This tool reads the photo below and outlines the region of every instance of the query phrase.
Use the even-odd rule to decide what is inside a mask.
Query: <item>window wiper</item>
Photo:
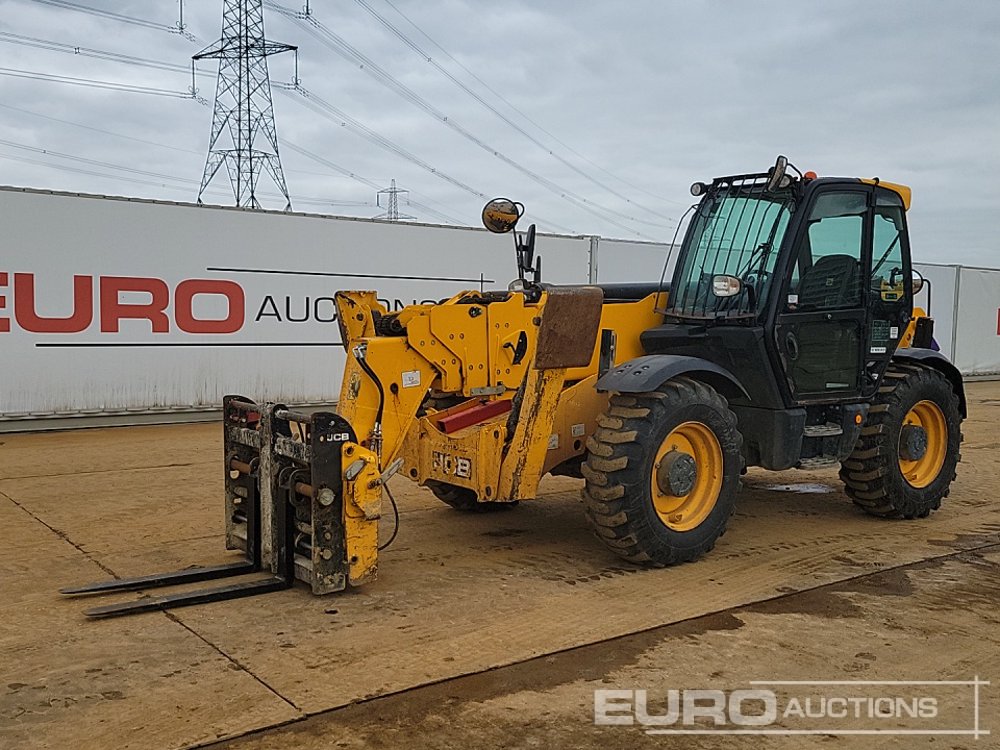
[[[901,233],[898,231],[896,237],[883,254],[871,272],[871,278],[873,279],[887,259],[889,255],[898,243],[901,237]]]
[[[738,272],[737,277],[742,280],[744,276],[748,274],[751,268],[754,267],[756,258],[758,253],[762,253],[761,260],[765,260],[770,249],[770,244],[768,240],[760,244],[754,251],[748,260],[744,268]]]

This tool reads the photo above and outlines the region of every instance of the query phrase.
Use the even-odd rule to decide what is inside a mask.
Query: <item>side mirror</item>
[[[786,173],[788,166],[788,159],[783,155],[779,155],[773,168],[769,171],[769,175],[765,190],[768,192],[772,192],[780,188],[787,187],[791,180],[786,180]]]
[[[926,283],[924,277],[918,272],[920,271],[913,270],[912,287],[912,294],[915,296],[922,291]]]
[[[525,210],[523,205],[505,198],[496,198],[487,203],[482,212],[482,221],[486,229],[493,233],[502,234],[512,231]]]
[[[716,297],[725,298],[736,296],[743,290],[743,282],[738,277],[730,275],[715,275],[712,279],[712,292]]]

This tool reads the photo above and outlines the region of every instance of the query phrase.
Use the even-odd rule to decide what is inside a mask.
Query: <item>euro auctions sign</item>
[[[648,735],[854,735],[967,736],[976,739],[989,736],[991,731],[980,723],[982,693],[991,683],[976,677],[971,680],[883,680],[832,681],[820,680],[754,680],[745,687],[733,689],[712,688],[651,690],[641,689],[599,689],[594,691],[594,725],[601,727],[637,727]]]
[[[36,334],[102,334],[90,346],[119,345],[117,341],[102,335],[122,333],[125,327],[134,336],[154,335],[153,340],[136,346],[155,346],[155,334],[228,335],[248,331],[257,325],[257,334],[273,333],[275,324],[333,324],[337,322],[336,301],[334,295],[302,293],[296,289],[302,285],[287,282],[255,283],[250,294],[240,282],[222,278],[192,278],[171,282],[156,277],[74,275],[70,278],[52,280],[53,274],[43,274],[48,283],[40,288],[38,274],[30,272],[12,273],[0,271],[0,334],[15,331]],[[241,274],[276,275],[280,280],[297,274],[292,271],[270,271],[266,269],[238,269]],[[406,305],[428,300],[379,298],[386,309],[397,310]],[[341,342],[329,339],[318,343],[337,344]],[[290,347],[303,342],[286,341]],[[70,341],[63,341],[63,345],[77,345]]]
[[[0,295],[0,333],[10,333],[12,325],[25,332],[40,334],[77,334],[95,330],[104,333],[119,333],[125,320],[147,321],[151,333],[169,333],[173,330],[194,334],[231,334],[240,331],[246,322],[246,297],[243,287],[237,282],[224,279],[184,279],[172,287],[160,278],[139,277],[74,275],[69,283],[71,294],[60,294],[58,299],[40,300],[35,273],[9,273],[0,271],[0,290],[9,289],[9,294]],[[218,307],[220,303],[224,314],[220,317],[210,317],[195,304],[200,296],[202,302]],[[39,312],[61,308],[64,312],[56,314]]]

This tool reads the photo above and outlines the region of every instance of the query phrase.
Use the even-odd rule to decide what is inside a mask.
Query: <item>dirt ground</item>
[[[833,472],[749,473],[730,530],[709,557],[667,570],[641,570],[622,562],[593,539],[583,516],[577,480],[548,478],[539,500],[502,514],[458,514],[403,479],[392,481],[402,511],[399,538],[382,556],[379,582],[363,589],[322,599],[302,588],[249,599],[105,621],[85,621],[81,608],[106,601],[62,599],[55,590],[70,584],[234,559],[223,547],[221,430],[217,424],[126,428],[0,437],[0,748],[333,748],[738,747],[1000,747],[1000,504],[995,493],[1000,474],[1000,382],[969,383],[970,410],[958,479],[942,509],[927,520],[906,522],[871,519],[852,507]],[[644,725],[594,726],[595,689],[646,690],[660,713],[669,689],[743,690],[754,681],[768,682],[785,701],[796,695],[882,695],[880,686],[816,687],[815,681],[978,681],[993,685],[927,685],[919,695],[937,695],[941,712],[932,729],[972,731],[978,714],[980,735],[920,735],[676,736],[646,733]],[[817,724],[785,717],[772,728],[793,731]],[[836,726],[900,728],[896,719]],[[772,685],[774,681],[811,681],[810,687]]]

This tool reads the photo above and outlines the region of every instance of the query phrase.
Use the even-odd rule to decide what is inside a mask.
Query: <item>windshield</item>
[[[765,193],[763,184],[752,177],[714,185],[699,206],[682,246],[682,259],[675,272],[667,313],[683,317],[712,318],[729,315],[751,314],[760,308],[768,292],[779,250],[794,204],[794,195],[791,189]],[[734,297],[724,298],[712,294],[712,277],[719,274],[731,275],[743,280],[744,290]]]

